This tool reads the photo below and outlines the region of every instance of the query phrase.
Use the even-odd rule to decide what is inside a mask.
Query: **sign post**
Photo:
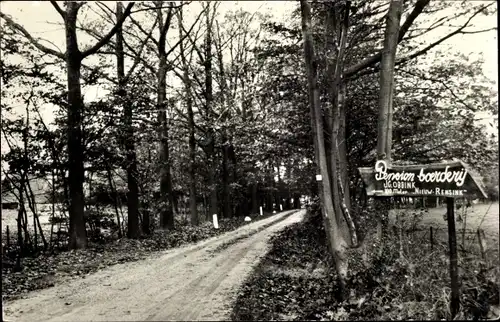
[[[402,196],[407,197],[445,197],[447,206],[448,240],[449,244],[451,291],[450,309],[453,319],[458,312],[459,308],[458,261],[456,239],[455,214],[455,198],[475,197],[488,198],[476,177],[466,164],[460,161],[419,165],[395,166],[388,166],[384,160],[376,161],[375,168],[367,167],[358,169],[366,187],[367,196],[380,197]]]
[[[219,228],[217,214],[213,214],[213,224],[215,229],[218,229]]]
[[[459,296],[458,271],[458,263],[456,243],[456,237],[455,216],[454,212],[455,208],[455,202],[454,198],[447,197],[446,200],[447,205],[448,237],[449,241],[450,261],[450,267],[451,291],[450,310],[453,318],[458,312],[460,303]]]

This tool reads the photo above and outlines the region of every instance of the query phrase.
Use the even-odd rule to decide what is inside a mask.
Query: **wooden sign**
[[[393,166],[389,167],[385,161],[379,159],[376,163],[374,168],[367,167],[358,169],[363,180],[366,186],[367,196],[374,196],[386,197],[395,196],[433,196],[459,198],[464,197],[487,198],[487,196],[473,172],[461,161],[421,165]]]

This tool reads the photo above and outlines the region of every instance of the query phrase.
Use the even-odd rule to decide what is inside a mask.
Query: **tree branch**
[[[463,100],[457,96],[451,87],[447,85],[447,83],[445,80],[437,79],[430,77],[425,77],[427,76],[417,74],[410,71],[403,70],[403,72],[415,77],[417,77],[423,80],[439,83],[445,87],[455,99],[457,101],[461,104],[468,109],[472,111],[476,111],[476,109],[475,109],[469,105]]]
[[[171,48],[166,54],[167,58],[169,54],[173,52],[173,51],[181,42],[185,40],[187,36],[191,33],[195,26],[202,16],[206,9],[205,7],[200,13],[190,28],[177,43],[173,46]]]
[[[153,39],[152,35],[154,28],[155,28],[158,21],[158,19],[156,19],[149,33],[142,43],[139,49],[137,54],[140,55],[143,51],[146,44],[149,39]],[[137,66],[140,60],[140,57],[136,56],[136,58],[135,58],[132,66],[125,77],[125,83],[127,83],[131,76],[133,72]]]
[[[481,12],[488,7],[493,4],[493,3],[486,6],[484,6],[477,10],[461,27],[450,33],[444,37],[414,53],[411,54],[398,60],[397,64],[401,64],[404,63],[421,55],[424,54],[433,48],[437,46],[448,39],[458,34],[463,33],[463,29],[465,29],[469,24],[472,19]]]
[[[109,41],[114,35],[121,26],[125,20],[130,14],[132,8],[135,3],[134,2],[130,2],[126,8],[122,17],[121,18],[110,31],[110,32],[105,36],[97,43],[92,47],[82,52],[82,59],[83,59],[95,53]]]
[[[143,28],[139,22],[137,22],[131,15],[130,19],[134,25],[136,25],[141,32],[145,35],[149,35],[149,32],[148,32]],[[153,37],[150,38],[157,47],[159,46],[159,42]]]
[[[173,8],[172,10],[173,4],[169,2],[169,10],[167,14],[167,19],[166,17],[165,23],[161,28],[160,32],[160,36],[158,44],[158,50],[164,55],[166,55],[165,49],[166,37],[168,31],[170,26],[171,20],[173,16]],[[161,5],[157,7],[161,8]],[[157,9],[160,10],[162,10],[161,9]]]
[[[498,30],[498,28],[497,27],[493,27],[491,28],[484,29],[480,30],[466,31],[462,31],[459,33],[464,34],[474,34],[486,32],[494,30]]]
[[[38,49],[43,52],[47,54],[55,56],[62,59],[65,59],[65,54],[62,53],[44,46],[40,44],[37,40],[33,38],[29,32],[23,27],[15,22],[9,17],[3,13],[1,11],[0,13],[0,17],[1,17],[8,22],[7,23],[26,37],[29,41],[32,44]]]
[[[135,13],[145,11],[161,9],[165,8],[167,7],[160,6],[159,7],[151,8],[153,7],[139,9],[131,12],[131,13]],[[189,4],[193,1],[188,1],[176,6],[174,5],[169,5],[168,8],[176,9]]]
[[[437,46],[448,39],[458,34],[465,34],[468,32],[462,30],[467,27],[472,19],[484,10],[495,3],[492,3],[487,5],[483,6],[476,11],[474,13],[461,27],[442,38],[418,51],[407,56],[399,59],[396,61],[396,65],[400,65],[406,62],[419,56],[424,54],[433,48]],[[379,62],[381,58],[381,52],[380,52],[362,61],[358,64],[352,67],[345,71],[344,76],[351,78],[355,74],[362,70],[375,64]],[[413,20],[419,15],[414,13],[418,5],[418,2],[413,11],[405,22],[405,23],[401,28],[400,33],[398,38],[398,42],[402,41],[404,34],[402,34],[403,28],[407,29],[403,32],[406,32],[412,24],[407,24],[408,20],[411,16],[415,16]],[[371,74],[378,71],[380,67],[377,67],[372,70],[367,71],[361,75]],[[478,32],[476,33],[489,31],[489,29],[475,32]],[[430,0],[418,0],[424,2]],[[423,6],[420,11],[422,13]]]
[[[412,11],[403,24],[400,29],[398,39],[398,43],[401,42],[404,36],[418,16],[421,14],[430,1],[431,0],[418,0],[414,7]],[[372,56],[366,58],[357,64],[345,70],[343,78],[348,78],[352,76],[362,70],[375,64],[380,61],[382,56],[382,52],[380,51]]]
[[[66,21],[66,12],[61,9],[59,5],[58,5],[56,1],[51,0],[50,2],[59,14],[60,14],[64,21]]]

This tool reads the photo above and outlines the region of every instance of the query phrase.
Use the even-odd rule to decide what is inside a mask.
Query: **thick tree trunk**
[[[75,2],[67,2],[66,22],[66,58],[67,72],[68,94],[68,117],[67,121],[68,129],[68,152],[69,192],[70,202],[69,209],[70,225],[69,229],[70,237],[69,249],[79,249],[87,247],[87,237],[84,214],[84,193],[83,189],[84,177],[84,168],[82,136],[82,113],[84,108],[81,90],[80,77],[81,63],[82,57],[78,47],[76,33],[76,27],[77,13],[79,4]]]
[[[340,86],[339,97],[339,117],[340,117],[338,138],[339,144],[339,163],[340,173],[342,180],[343,185],[344,195],[343,199],[348,211],[351,211],[351,203],[350,184],[348,168],[347,156],[346,129],[346,107],[345,103],[346,93],[346,84],[342,83]]]
[[[207,28],[205,42],[205,60],[204,64],[205,72],[205,91],[206,107],[207,114],[212,115],[213,113],[212,109],[213,99],[213,82],[212,59],[212,22],[210,18],[210,3],[207,3],[206,18]],[[214,129],[209,127],[208,136],[209,145],[207,157],[208,157],[210,166],[209,174],[210,196],[210,207],[209,220],[211,216],[218,213],[218,198],[216,170],[217,168],[217,158],[215,150],[216,146],[215,142],[216,138]]]
[[[137,178],[137,163],[135,149],[134,129],[132,121],[133,115],[132,105],[127,97],[125,79],[124,52],[123,47],[123,36],[122,27],[120,26],[116,34],[117,77],[118,79],[118,95],[122,100],[124,111],[124,124],[126,129],[125,140],[126,162],[125,168],[127,173],[127,183],[128,187],[127,202],[127,238],[137,239],[140,235],[139,222],[139,213],[138,209],[139,205],[138,194],[139,192]],[[117,2],[116,12],[117,20],[120,20],[123,15],[123,6],[121,2]]]
[[[315,57],[312,33],[311,32],[311,10],[310,5],[306,0],[301,0],[302,29],[304,40],[304,53],[308,78],[310,112],[311,114],[313,134],[315,135],[315,146],[318,170],[322,177],[320,197],[322,204],[322,211],[327,219],[327,225],[326,230],[329,231],[329,238],[330,248],[333,254],[340,284],[342,298],[345,294],[345,278],[347,277],[348,265],[346,254],[347,243],[340,233],[333,203],[332,194],[325,149],[323,122],[319,97],[319,91],[317,77],[317,64]]]
[[[198,225],[199,219],[197,208],[196,178],[196,150],[195,131],[194,114],[192,106],[192,99],[188,93],[187,105],[188,107],[189,129],[189,201],[191,224],[194,225]],[[186,92],[188,92],[188,88],[186,85]]]
[[[195,129],[195,125],[193,108],[192,89],[191,79],[189,77],[189,66],[186,57],[184,43],[181,41],[179,45],[180,49],[180,55],[182,63],[183,73],[183,79],[186,98],[185,97],[188,116],[188,122],[189,134],[188,138],[189,150],[189,167],[188,171],[189,179],[189,202],[191,225],[199,225],[199,220],[197,207],[196,190],[196,152]],[[179,39],[183,39],[183,13],[182,6],[179,10],[179,17],[178,21],[179,27]]]
[[[142,211],[142,233],[148,236],[151,232],[150,205],[150,199],[149,190],[146,185],[146,189],[142,189],[142,201],[141,205]],[[148,163],[152,165],[153,162],[150,149],[148,147]]]
[[[329,107],[325,109],[324,124],[327,144],[325,145],[329,176],[332,185],[333,201],[336,213],[340,223],[344,223],[341,217],[342,213],[340,205],[341,204],[339,188],[337,184],[339,174],[338,171],[338,151],[337,147],[338,123],[338,94],[336,72],[335,68],[340,57],[340,53],[333,57],[327,57],[327,67],[328,65],[327,75],[330,86],[329,91],[330,96]],[[327,3],[326,34],[325,40],[327,52],[334,54],[339,46],[337,45],[339,37],[334,37],[340,33],[337,23],[337,10],[334,3]]]
[[[222,188],[223,214],[223,218],[229,218],[232,216],[231,211],[231,207],[230,188],[229,183],[230,185],[229,170],[229,146],[224,143],[222,152],[223,156],[222,161]],[[225,136],[222,141],[225,142]]]
[[[327,23],[328,30],[335,30],[339,42],[338,47],[338,53],[335,60],[330,59],[328,63],[328,71],[331,78],[331,84],[329,93],[332,107],[332,126],[330,134],[330,163],[332,188],[334,195],[334,202],[338,223],[345,239],[350,241],[352,247],[357,243],[353,220],[350,215],[349,208],[350,202],[346,201],[349,195],[345,193],[348,181],[347,174],[347,159],[345,145],[345,111],[343,106],[343,98],[345,85],[341,77],[344,59],[348,28],[348,22],[350,7],[349,0],[344,7],[343,17],[340,12],[334,5],[329,11]],[[334,41],[333,37],[330,37],[330,42]]]
[[[377,150],[377,159],[391,162],[392,121],[392,109],[393,93],[394,71],[395,61],[398,39],[400,22],[402,11],[402,1],[398,0],[392,0],[387,14],[385,35],[384,40],[384,47],[382,52],[380,76],[380,89],[379,104],[378,127]],[[389,207],[387,198],[378,198],[376,205],[377,212],[379,215],[377,225],[377,235],[381,239],[386,230],[388,223],[388,213]]]
[[[157,102],[159,127],[160,145],[160,200],[161,204],[160,217],[160,227],[170,229],[174,228],[174,221],[172,185],[169,150],[169,132],[167,116],[168,105],[166,95],[166,77],[168,69],[167,60],[165,49],[165,42],[166,34],[170,20],[168,16],[165,23],[163,20],[161,1],[157,3],[157,8],[159,22],[160,40],[158,48],[159,59],[157,93]],[[170,10],[169,15],[172,14]]]

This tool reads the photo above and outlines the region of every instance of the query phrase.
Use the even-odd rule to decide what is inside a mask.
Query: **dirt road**
[[[287,212],[249,224],[229,233],[195,244],[161,253],[157,257],[138,262],[128,263],[113,266],[82,279],[78,279],[62,285],[30,294],[27,298],[5,304],[4,320],[13,321],[111,321],[228,320],[232,301],[235,297],[235,292],[268,249],[268,241],[271,236],[290,224],[301,221],[306,211],[301,210],[266,228],[263,227],[291,213]]]

